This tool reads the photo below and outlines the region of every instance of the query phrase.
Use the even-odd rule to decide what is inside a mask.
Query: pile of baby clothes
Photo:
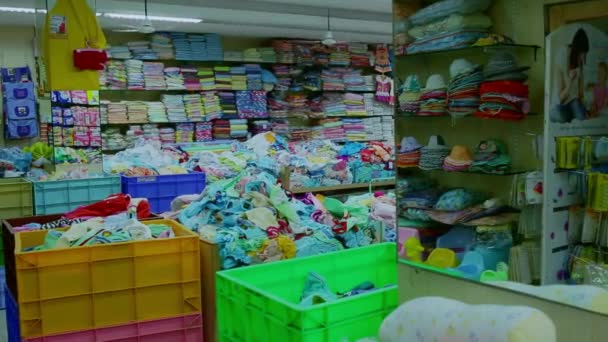
[[[505,143],[499,140],[493,139],[488,139],[490,140],[481,141],[477,147],[473,163],[470,169],[471,172],[477,172],[493,174],[504,174],[510,171],[511,165],[511,158],[508,154],[507,147]]]
[[[480,66],[473,64],[465,59],[457,59],[451,64],[450,69],[451,80],[448,89],[448,112],[453,117],[462,117],[471,115],[477,112],[479,105],[479,87],[484,77]]]
[[[421,153],[420,157],[419,168],[423,170],[435,170],[442,169],[443,164],[445,159],[450,153],[450,149],[445,144],[444,139],[440,136],[431,136],[427,145],[421,148]]]
[[[397,162],[396,160],[397,167],[402,168],[417,167],[420,160],[422,146],[418,142],[415,137],[404,137],[401,143],[400,152],[397,157]]]
[[[470,167],[473,162],[473,159],[469,150],[466,146],[459,145],[455,145],[452,150],[449,156],[445,158],[443,166],[444,170],[452,172],[458,172],[467,171]]]
[[[278,184],[275,174],[264,171],[257,166],[247,169],[237,177],[222,180],[209,185],[199,200],[193,202],[178,214],[179,220],[187,227],[199,233],[202,238],[218,244],[222,268],[227,269],[245,265],[264,263],[297,257],[302,257],[368,245],[374,242],[375,233],[368,228],[370,209],[365,199],[371,195],[353,196],[343,203],[335,199],[327,198],[321,200],[309,193],[300,199],[289,197]],[[264,157],[257,159],[254,164],[265,165]]]
[[[427,80],[426,87],[422,90],[420,98],[420,108],[417,114],[419,116],[442,116],[446,114],[447,100],[447,89],[445,81],[441,75],[436,74],[430,76]]]
[[[484,71],[485,77],[485,81],[481,84],[480,91],[481,101],[479,109],[475,115],[484,118],[493,118],[509,120],[522,120],[529,112],[529,91],[526,83],[528,76],[524,72],[530,68],[526,66],[519,66],[514,56],[507,52],[497,52],[490,60]]]
[[[419,81],[418,76],[414,75],[409,75],[406,79],[401,88],[401,92],[398,98],[399,102],[400,110],[404,115],[416,115],[420,108],[420,103],[421,89]]]

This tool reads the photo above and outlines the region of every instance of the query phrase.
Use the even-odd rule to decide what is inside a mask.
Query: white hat
[[[426,85],[425,90],[429,91],[439,89],[446,88],[446,84],[443,77],[441,75],[437,74],[432,74],[434,75],[429,76],[426,82]]]
[[[459,75],[465,73],[467,73],[475,69],[476,67],[474,64],[469,61],[465,59],[455,59],[450,66],[450,74],[451,78],[454,78]]]

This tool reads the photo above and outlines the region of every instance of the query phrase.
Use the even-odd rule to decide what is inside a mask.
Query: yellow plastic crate
[[[25,179],[21,178],[0,178],[0,218],[4,219],[11,218],[15,218],[27,216],[31,216],[33,212],[32,183]]]
[[[15,261],[17,272],[17,281],[21,336],[25,338],[106,327],[137,321],[152,320],[201,312],[201,297],[199,246],[199,236],[173,220],[154,220],[142,222],[146,224],[169,224],[175,232],[176,238],[150,240],[29,252],[23,252],[24,248],[42,245],[47,231],[17,233],[15,237]]]

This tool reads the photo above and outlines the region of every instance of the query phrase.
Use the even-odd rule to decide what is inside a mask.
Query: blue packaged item
[[[70,104],[71,102],[71,96],[69,91],[52,91],[51,96],[51,101],[54,103],[66,104]]]
[[[74,119],[72,111],[70,108],[64,108],[62,111],[62,115],[63,119],[62,120],[64,125],[71,126],[75,125],[74,124]]]
[[[38,133],[37,119],[28,119],[26,120],[8,120],[6,130],[6,134],[8,138],[15,139],[21,139],[37,137]]]
[[[9,120],[32,119],[36,119],[36,113],[35,102],[31,100],[7,100],[5,114]]]
[[[27,82],[32,80],[31,73],[29,67],[25,66],[24,67],[6,68],[1,68],[0,71],[3,84],[12,83],[18,83]]]
[[[35,100],[34,89],[34,84],[29,82],[27,83],[8,83],[4,84],[4,93],[7,100]]]

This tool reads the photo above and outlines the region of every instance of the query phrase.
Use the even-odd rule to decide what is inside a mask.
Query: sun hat
[[[402,91],[413,92],[420,92],[421,88],[418,76],[416,75],[408,75],[406,79],[401,88]]]
[[[455,78],[459,75],[471,72],[477,68],[477,65],[476,65],[465,59],[455,59],[450,66],[450,74],[451,78]]]
[[[529,66],[518,66],[516,58],[511,53],[504,51],[499,51],[492,56],[488,62],[485,68],[484,74],[486,78],[495,77],[499,75],[505,74],[520,73],[529,69]]]
[[[419,149],[422,148],[422,145],[418,143],[418,142],[415,137],[414,137],[408,136],[410,137],[404,137],[401,142],[401,147],[400,152],[405,153],[414,151]]]
[[[472,164],[473,160],[471,153],[468,147],[461,145],[455,145],[452,149],[450,155],[445,159],[445,163],[458,166],[463,166]]]
[[[424,90],[427,91],[442,89],[446,88],[447,86],[444,79],[441,75],[437,74],[432,74],[434,75],[429,76],[426,82],[426,86]]]
[[[444,139],[439,135],[435,135],[430,137],[428,142],[424,149],[437,150],[442,150],[449,149],[446,145]]]

